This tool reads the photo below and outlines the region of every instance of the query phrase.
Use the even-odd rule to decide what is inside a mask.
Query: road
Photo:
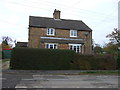
[[[2,76],[2,88],[118,88],[118,76],[116,75],[70,75],[72,74],[68,75],[69,74],[65,75],[64,75],[66,71],[63,71],[63,72],[64,74],[61,74],[59,72],[60,71],[51,72],[53,71],[20,71],[8,70],[4,70],[2,74],[3,78]],[[73,72],[76,73],[78,72]],[[69,72],[71,72],[70,70]]]

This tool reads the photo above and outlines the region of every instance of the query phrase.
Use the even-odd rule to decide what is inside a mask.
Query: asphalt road
[[[8,70],[4,70],[2,74],[2,88],[118,88],[118,76],[116,75],[73,75],[69,74],[71,75],[63,75],[59,73],[63,73],[65,74],[65,72],[68,73],[68,72],[70,73],[73,71],[53,71],[54,72],[50,71],[16,71]],[[74,73],[74,74],[78,72],[78,71],[72,73]]]

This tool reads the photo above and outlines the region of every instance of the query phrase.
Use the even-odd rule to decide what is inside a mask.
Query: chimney
[[[55,9],[53,14],[53,18],[56,19],[60,19],[60,13],[61,11]]]

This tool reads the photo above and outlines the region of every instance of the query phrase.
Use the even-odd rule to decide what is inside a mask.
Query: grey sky
[[[54,9],[57,9],[61,11],[61,18],[64,19],[82,20],[84,22],[93,30],[93,38],[96,44],[97,43],[103,45],[103,44],[108,42],[108,40],[105,36],[110,33],[111,33],[114,28],[117,28],[118,24],[118,1],[120,0],[0,0],[0,37],[1,37],[4,36],[9,36],[12,38],[17,40],[18,41],[28,41],[28,32],[29,18],[30,14],[31,16],[35,16],[52,17]],[[1,42],[1,38],[0,38],[0,42]]]

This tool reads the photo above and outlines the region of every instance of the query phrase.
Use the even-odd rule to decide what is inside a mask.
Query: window
[[[46,43],[45,46],[45,48],[53,49],[57,49],[57,44],[52,44]]]
[[[55,33],[55,29],[53,28],[48,28],[47,31],[47,35],[53,35],[54,37]]]
[[[77,37],[77,30],[70,30],[70,37]]]
[[[81,48],[80,50],[80,48],[81,44],[69,44],[69,48],[70,50],[74,50],[76,53],[80,53]]]

